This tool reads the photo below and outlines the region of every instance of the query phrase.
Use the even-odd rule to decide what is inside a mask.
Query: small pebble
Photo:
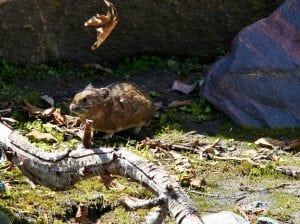
[[[279,222],[270,218],[266,217],[261,217],[257,220],[257,224],[279,224]]]
[[[6,155],[2,149],[0,152],[0,163],[4,163],[3,162],[7,161],[7,159]]]
[[[256,201],[252,202],[249,206],[248,204],[245,208],[246,211],[252,212],[251,211],[253,212],[257,210],[267,210],[270,205],[268,203],[260,201]]]
[[[6,187],[4,182],[0,181],[0,193],[4,193],[6,191]]]
[[[103,195],[99,194],[94,194],[93,197],[93,199],[102,199],[103,197]]]

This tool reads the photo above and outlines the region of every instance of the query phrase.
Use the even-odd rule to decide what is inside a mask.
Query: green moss
[[[271,208],[267,213],[268,216],[272,217],[281,221],[289,221],[294,219],[293,214],[294,212],[298,212],[299,211],[300,203],[300,199],[294,195],[290,195],[292,194],[278,192],[273,194],[272,197],[273,202]]]
[[[208,209],[209,208],[215,206],[210,202],[208,201],[206,197],[199,195],[195,193],[189,193],[189,194],[191,198],[195,203],[195,205],[199,210],[200,211],[204,211]]]
[[[116,207],[111,213],[107,214],[106,214],[98,220],[99,223],[108,224],[112,223],[127,224],[144,223],[144,221],[145,221],[143,217],[145,217],[147,213],[147,210],[140,210],[136,212],[129,212],[125,210],[125,209],[121,207]]]
[[[10,186],[11,188],[8,193],[4,195],[0,195],[0,208],[4,208],[9,211],[17,217],[22,216],[32,219],[34,223],[48,223],[48,219],[57,221],[58,222],[65,220],[69,216],[74,217],[74,212],[76,212],[76,205],[83,203],[95,210],[100,211],[108,206],[108,201],[105,201],[103,195],[100,194],[101,190],[106,191],[96,177],[83,181],[76,185],[76,188],[71,190],[60,192],[56,192],[44,187],[37,185],[35,189],[33,190],[24,177],[18,169],[12,169],[14,170],[5,172],[1,171],[1,181],[10,182]],[[70,211],[75,206],[75,211]]]
[[[20,73],[19,69],[15,66],[5,61],[0,61],[0,82],[9,83],[10,83],[16,80],[17,77]]]
[[[248,176],[251,181],[254,182],[260,182],[263,178],[264,180],[269,179],[277,179],[279,175],[278,172],[276,172],[274,168],[275,168],[273,164],[271,163],[269,163],[265,168],[253,167],[251,168]]]
[[[186,138],[182,129],[179,127],[175,125],[171,126],[166,126],[161,129],[162,130],[153,137],[156,139],[165,141],[169,143],[177,143],[181,142],[186,139]]]

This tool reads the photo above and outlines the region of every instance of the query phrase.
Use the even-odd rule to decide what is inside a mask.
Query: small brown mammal
[[[103,88],[93,88],[91,85],[87,86],[85,90],[76,94],[70,106],[70,111],[80,117],[83,122],[86,119],[93,120],[94,130],[104,132],[107,137],[111,137],[115,133],[126,129],[135,128],[137,132],[150,121],[155,111],[154,105],[150,97],[138,87],[134,84],[130,83],[116,83]]]

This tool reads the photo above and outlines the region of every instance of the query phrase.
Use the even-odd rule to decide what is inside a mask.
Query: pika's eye
[[[83,98],[82,101],[84,103],[88,102],[87,101],[87,98]]]

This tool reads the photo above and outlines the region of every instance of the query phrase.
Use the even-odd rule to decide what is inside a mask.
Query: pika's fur
[[[107,137],[111,137],[115,133],[126,129],[135,128],[137,132],[150,121],[155,111],[154,105],[149,95],[147,94],[134,84],[130,83],[116,83],[103,88],[98,89],[88,85],[85,90],[76,94],[70,106],[70,111],[80,117],[83,122],[86,119],[93,120],[94,130],[104,132]]]

